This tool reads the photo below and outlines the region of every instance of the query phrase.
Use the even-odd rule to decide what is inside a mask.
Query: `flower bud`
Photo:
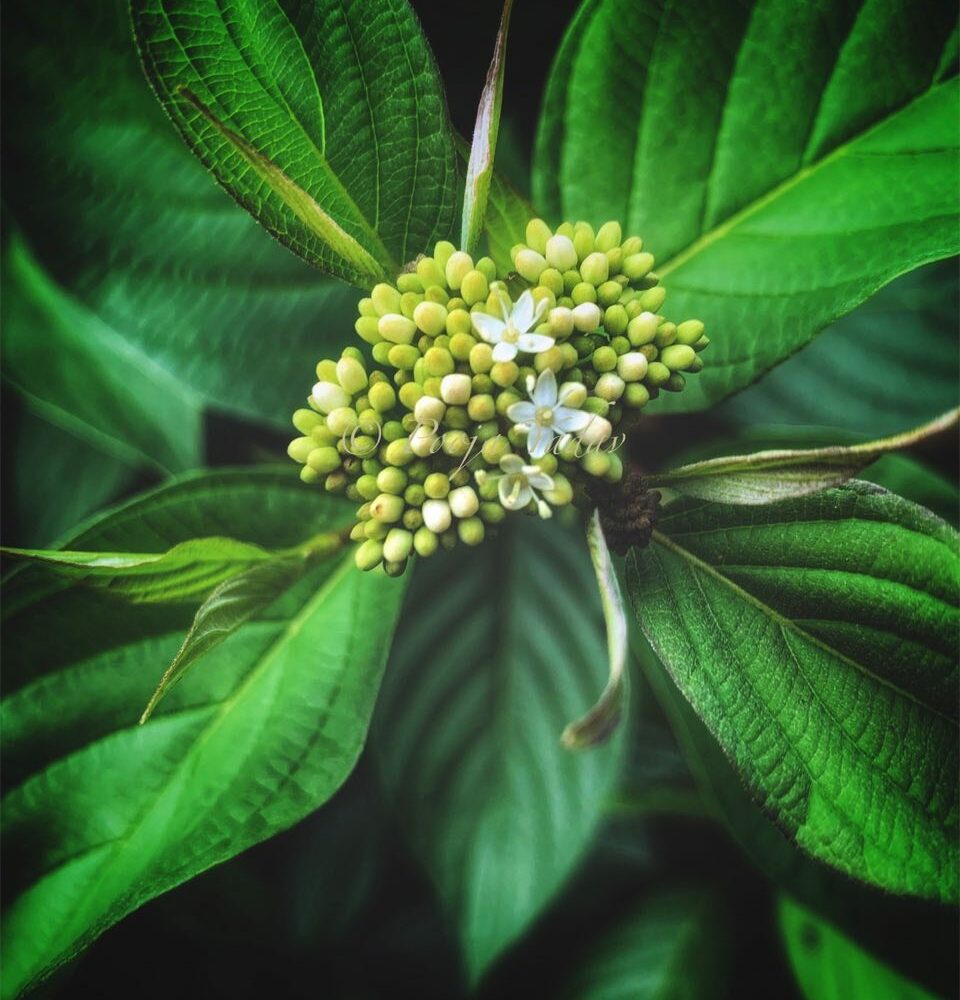
[[[623,393],[625,388],[625,382],[620,376],[611,372],[604,374],[599,378],[594,390],[599,397],[611,402],[618,400]]]
[[[578,436],[580,440],[584,445],[588,446],[600,445],[608,439],[612,433],[612,425],[606,418],[595,415],[588,425],[580,432]]]
[[[382,381],[370,386],[368,393],[368,399],[371,407],[380,413],[384,413],[392,409],[396,404],[396,393],[393,387],[388,383]]]
[[[449,528],[452,521],[450,506],[445,499],[428,499],[423,503],[422,512],[425,526],[432,532],[436,534],[441,534]]]
[[[318,382],[313,386],[312,398],[318,409],[324,414],[328,414],[335,408],[349,406],[352,397],[341,387],[329,382]]]
[[[467,405],[467,411],[471,420],[480,423],[492,420],[496,415],[495,401],[491,395],[485,394],[472,395]]]
[[[622,232],[620,224],[615,221],[608,221],[597,231],[595,242],[596,249],[604,253],[620,245],[622,238]]]
[[[327,429],[337,438],[341,438],[352,433],[357,427],[359,420],[357,413],[349,406],[335,408],[327,417]]]
[[[316,443],[311,436],[305,436],[292,440],[289,444],[287,450],[288,456],[295,461],[302,465],[307,462],[307,458],[311,451],[316,448]]]
[[[603,320],[603,326],[607,333],[612,336],[623,335],[627,330],[629,319],[627,312],[623,305],[615,303],[607,308],[604,313]]]
[[[380,521],[371,519],[364,523],[364,537],[380,541],[384,539],[389,531],[389,524]]]
[[[519,366],[513,361],[499,362],[494,363],[490,371],[490,376],[495,383],[501,387],[506,388],[514,384],[519,376]]]
[[[633,254],[625,258],[623,262],[623,273],[632,281],[637,281],[646,276],[654,266],[655,260],[652,254],[645,252]]]
[[[443,434],[442,441],[442,448],[444,453],[452,457],[460,458],[466,455],[470,450],[472,442],[470,437],[463,430],[450,430]]]
[[[399,521],[402,516],[405,504],[401,496],[381,492],[371,503],[370,511],[372,518],[382,523],[391,523]]]
[[[356,550],[354,556],[357,568],[364,571],[368,571],[373,569],[381,562],[383,555],[383,546],[381,542],[371,539],[369,539],[361,544]]]
[[[552,476],[554,485],[553,489],[543,491],[544,498],[553,506],[564,506],[572,502],[573,498],[573,488],[567,477],[558,473]]]
[[[662,306],[666,297],[666,289],[658,285],[642,293],[640,300],[643,309],[653,312],[657,312]]]
[[[299,431],[301,435],[309,435],[313,429],[321,424],[322,418],[314,411],[306,408],[302,408],[295,411],[292,418],[293,425]]]
[[[363,390],[367,384],[367,375],[362,363],[351,356],[344,356],[336,364],[337,380],[343,389],[351,395],[355,395]]]
[[[471,350],[477,343],[476,339],[467,332],[458,332],[450,337],[449,350],[451,354],[456,362],[467,362],[469,358]]]
[[[631,320],[627,329],[627,336],[632,346],[637,347],[650,343],[655,339],[659,323],[659,318],[654,312],[644,311]]]
[[[581,281],[575,285],[571,292],[571,297],[575,305],[579,305],[585,303],[595,303],[597,299],[597,293],[596,289],[592,283],[585,281]]]
[[[563,307],[557,307],[549,311],[548,318],[549,335],[558,340],[563,339],[570,336],[574,329],[574,317],[571,309]]]
[[[703,335],[704,325],[700,320],[688,320],[678,325],[677,330],[677,343],[692,346],[696,345]]]
[[[484,539],[485,533],[485,527],[483,521],[478,517],[471,517],[461,520],[458,524],[457,529],[460,540],[465,544],[471,546],[475,546],[481,544]]]
[[[407,475],[403,470],[395,467],[386,467],[377,476],[376,481],[379,492],[397,495],[403,494],[407,483]]]
[[[596,349],[592,355],[591,362],[595,370],[600,373],[613,371],[617,367],[618,357],[615,350],[611,346],[605,345]]]
[[[428,377],[435,377],[440,378],[455,371],[455,362],[449,350],[444,347],[434,346],[429,349],[424,356],[424,370]]]
[[[472,329],[472,324],[470,313],[461,307],[448,311],[446,327],[446,332],[451,338],[458,334],[470,334]]]
[[[436,432],[432,429],[432,425],[420,425],[415,428],[408,439],[410,449],[413,455],[422,458],[426,458],[438,451],[440,446],[440,439]]]
[[[379,333],[378,319],[374,317],[362,316],[354,322],[354,327],[359,337],[367,343],[373,345],[379,343],[382,339]]]
[[[434,430],[434,425],[438,425],[443,418],[446,411],[446,406],[441,400],[431,396],[422,396],[417,402],[413,411],[418,423]]]
[[[417,332],[417,327],[413,320],[399,313],[390,313],[381,317],[378,322],[378,332],[383,339],[392,343],[411,344]]]
[[[415,551],[422,557],[426,558],[434,554],[439,546],[439,540],[436,533],[424,526],[415,531],[413,542]]]
[[[486,277],[477,270],[471,270],[464,276],[461,286],[461,296],[469,307],[484,300],[489,296],[489,284]]]
[[[413,320],[417,327],[429,336],[435,337],[445,332],[448,313],[444,306],[432,301],[423,301],[416,306],[413,313]]]
[[[554,235],[546,242],[545,253],[547,263],[562,274],[567,271],[576,268],[578,260],[577,253],[572,240],[564,235]]]
[[[552,233],[549,227],[542,219],[535,218],[528,221],[526,228],[525,235],[527,245],[542,254],[546,248],[548,240],[552,238]]]
[[[512,450],[508,441],[503,435],[498,435],[484,442],[481,451],[482,456],[485,462],[494,467],[499,464],[500,460]]]
[[[459,290],[463,279],[474,267],[472,258],[468,253],[457,251],[450,256],[445,268],[445,276],[447,285],[452,289]]]
[[[664,386],[668,381],[671,375],[671,370],[664,364],[659,361],[654,361],[649,363],[648,370],[645,380],[649,386],[656,387]]]
[[[391,441],[386,447],[385,452],[385,459],[388,464],[396,466],[402,466],[412,462],[415,456],[407,438]]]
[[[406,561],[396,562],[384,560],[383,567],[385,575],[391,578],[395,578],[399,577],[404,573],[406,566]]]
[[[416,272],[418,277],[423,285],[424,289],[428,289],[432,286],[442,286],[445,282],[445,277],[444,273],[433,258],[424,256],[419,259],[416,264]]]
[[[674,344],[664,348],[661,353],[660,358],[663,364],[673,371],[683,370],[689,367],[694,361],[696,354],[691,346],[684,344]]]
[[[585,281],[597,287],[608,280],[609,274],[609,263],[604,253],[598,252],[593,252],[584,259],[580,266],[581,275]]]
[[[464,405],[470,399],[472,387],[470,376],[465,374],[449,374],[444,376],[441,382],[441,397],[447,404]]]
[[[403,562],[409,555],[413,546],[413,535],[410,531],[399,528],[393,528],[388,533],[382,547],[383,558],[392,562]]]
[[[619,357],[617,363],[617,372],[622,379],[628,382],[634,382],[642,380],[646,375],[648,367],[648,360],[644,355],[638,352],[628,352]]]
[[[447,498],[451,512],[458,518],[468,518],[473,516],[479,508],[479,501],[473,488],[469,486],[463,486],[450,492]]]
[[[547,262],[542,254],[533,249],[525,248],[519,251],[515,259],[515,267],[519,274],[533,285],[537,284],[542,273],[547,268]]]
[[[399,275],[396,280],[396,286],[402,294],[410,292],[422,293],[425,290],[423,284],[417,275],[408,271]]]
[[[600,305],[605,309],[613,305],[619,301],[622,293],[622,287],[617,281],[609,280],[602,283],[597,289],[597,298]]]
[[[595,243],[593,230],[587,223],[577,223],[574,230],[573,241],[579,260],[583,260],[595,250]]]
[[[650,393],[646,386],[639,382],[627,384],[623,399],[626,406],[633,409],[640,409],[646,405],[650,399]]]
[[[573,319],[576,330],[585,333],[593,333],[599,328],[602,316],[600,309],[595,303],[583,303],[576,306],[572,311]]]

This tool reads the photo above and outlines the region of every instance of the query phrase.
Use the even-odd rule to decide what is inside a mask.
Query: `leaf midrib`
[[[869,127],[847,139],[820,159],[803,167],[771,189],[751,202],[719,224],[702,234],[656,269],[662,279],[710,247],[747,219],[756,214],[829,164],[845,155],[854,144],[866,138],[904,113],[917,103],[932,94],[945,88],[955,85],[955,77],[935,84],[911,99],[908,103],[885,115]]]
[[[692,566],[714,579],[783,629],[791,631],[832,657],[852,668],[876,684],[913,703],[921,710],[936,716],[955,729],[960,728],[960,723],[919,699],[914,695],[875,673],[865,666],[800,627],[792,620],[781,614],[726,576],[713,566],[678,544],[660,530],[654,529],[653,540]]]

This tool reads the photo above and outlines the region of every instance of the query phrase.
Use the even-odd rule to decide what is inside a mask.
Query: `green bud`
[[[295,428],[303,435],[309,435],[313,428],[321,424],[322,419],[315,411],[308,409],[302,408],[295,411],[292,418],[292,422]]]
[[[484,301],[489,293],[489,285],[486,277],[477,270],[471,270],[464,276],[461,286],[461,296],[469,306]]]
[[[337,449],[331,446],[326,446],[312,449],[307,458],[307,464],[319,474],[328,474],[341,467],[341,457]]]
[[[426,494],[424,485],[417,483],[410,483],[406,488],[403,494],[405,502],[410,506],[415,507],[420,507],[426,498]]]
[[[592,333],[598,331],[602,318],[602,314],[598,306],[590,301],[575,306],[572,312],[575,329],[585,333]]]
[[[649,253],[643,252],[633,254],[625,258],[623,262],[623,273],[632,281],[637,281],[647,275],[653,267],[655,262],[653,255]]]
[[[358,415],[351,407],[337,407],[327,417],[327,428],[335,437],[340,438],[351,433],[357,428],[359,421]]]
[[[609,452],[599,451],[588,451],[580,460],[580,467],[588,474],[600,478],[604,477],[610,470],[611,463]]]
[[[572,502],[573,498],[573,488],[568,478],[561,474],[557,473],[552,476],[554,483],[554,488],[543,493],[544,499],[553,506],[564,506]]]
[[[606,281],[599,286],[597,290],[597,297],[601,306],[605,308],[613,305],[618,302],[622,293],[622,289],[619,283],[615,281]]]
[[[615,351],[611,346],[603,346],[596,349],[592,355],[591,362],[594,368],[598,372],[609,372],[614,370],[617,366],[618,357]]]
[[[383,523],[393,523],[399,521],[404,511],[404,500],[401,496],[390,493],[381,493],[371,503],[370,511],[372,518]]]
[[[674,372],[663,386],[664,390],[672,392],[681,392],[685,385],[685,379],[683,375],[678,372]]]
[[[600,377],[594,390],[598,396],[612,403],[619,399],[623,394],[625,387],[625,382],[621,377],[611,371],[604,374]]]
[[[499,503],[489,502],[485,502],[480,505],[478,514],[485,524],[495,525],[502,523],[506,516],[506,511]]]
[[[532,284],[537,284],[542,273],[547,268],[547,263],[542,254],[533,249],[525,248],[519,251],[514,260],[515,268],[520,275]]]
[[[642,293],[640,300],[643,309],[653,312],[658,312],[665,300],[666,296],[666,289],[659,285]]]
[[[429,257],[423,257],[416,263],[416,272],[425,289],[432,286],[445,284],[445,277],[444,273],[433,258]]]
[[[709,345],[710,341],[708,336],[704,335],[693,345],[695,350],[699,352],[705,349]]]
[[[387,356],[388,363],[399,370],[411,371],[414,367],[421,356],[419,350],[412,345],[392,344]]]
[[[677,333],[677,329],[676,324],[669,322],[663,322],[658,329],[657,334],[654,342],[658,348],[663,348],[672,344],[676,341]]]
[[[366,538],[365,531],[365,525],[363,522],[359,522],[351,528],[349,537],[353,541],[361,542]]]
[[[605,312],[603,318],[603,326],[607,333],[612,336],[625,334],[629,321],[626,309],[621,304],[613,304],[608,307]]]
[[[637,347],[650,343],[655,339],[659,323],[659,318],[654,312],[644,311],[631,320],[627,329],[627,336],[632,346]]]
[[[400,304],[401,292],[395,287],[386,283],[380,283],[375,286],[371,293],[371,299],[378,316],[382,316],[400,311]]]
[[[470,427],[472,421],[465,406],[456,404],[448,406],[444,422],[447,428],[453,430],[465,430]]]
[[[549,334],[558,340],[568,337],[574,331],[574,319],[572,310],[562,307],[557,307],[549,311],[548,318]]]
[[[580,272],[585,282],[598,286],[606,282],[609,276],[609,263],[604,253],[598,252],[593,252],[586,257],[580,265]],[[576,302],[576,293],[574,297]]]
[[[418,304],[414,310],[413,319],[417,327],[429,336],[435,337],[445,332],[448,312],[444,306],[434,302],[425,301]]]
[[[383,522],[371,519],[364,523],[364,537],[371,539],[381,541],[385,538],[389,530],[389,525]]]
[[[585,281],[581,281],[572,289],[571,296],[575,305],[586,303],[596,303],[597,295],[596,289],[592,283]]]
[[[453,334],[450,339],[449,350],[456,362],[467,362],[470,356],[470,352],[477,342],[475,338],[466,332]]]
[[[639,382],[647,375],[648,361],[644,355],[638,352],[629,352],[619,356],[617,364],[617,372],[622,379],[627,382]]]
[[[550,267],[562,273],[577,268],[578,256],[573,242],[568,236],[554,235],[547,242],[545,246],[545,254],[546,260]]]
[[[582,281],[579,270],[574,268],[563,273],[564,289],[566,297],[570,297],[573,289]],[[571,308],[573,303],[571,298]]]
[[[597,232],[595,242],[596,249],[604,253],[620,245],[622,237],[621,225],[615,221],[607,221]]]
[[[473,516],[460,521],[457,526],[457,530],[460,539],[465,545],[474,546],[481,544],[484,539],[485,533],[485,527],[481,518]]]
[[[434,346],[428,350],[424,356],[424,369],[428,376],[441,378],[455,371],[455,361],[449,350],[445,348]]]
[[[354,556],[357,568],[364,571],[368,571],[374,569],[381,561],[383,557],[383,543],[373,539],[369,539],[361,544],[356,550]]]
[[[456,373],[445,375],[441,382],[441,398],[446,404],[465,405],[470,398],[472,389],[471,377],[465,374]]]
[[[490,376],[497,385],[506,388],[514,384],[519,376],[519,366],[513,361],[499,362],[494,363],[490,371]]]
[[[522,397],[514,389],[505,389],[496,396],[496,406],[498,415],[502,417],[506,416],[506,412],[513,403],[520,401]]]
[[[601,417],[605,417],[609,411],[609,404],[606,400],[596,396],[590,396],[584,402],[581,407],[584,411]]]
[[[698,320],[689,320],[680,324],[677,328],[677,344],[693,346],[699,341],[703,334],[704,324]]]
[[[382,431],[382,436],[385,441],[389,443],[403,438],[408,432],[402,421],[392,420],[383,424]]]
[[[699,355],[695,355],[693,362],[684,370],[689,373],[694,374],[699,372],[703,369],[704,365],[703,359]]]
[[[378,318],[378,313],[371,298],[362,298],[358,303],[358,311],[360,316]]]
[[[640,409],[646,405],[650,399],[650,393],[646,386],[640,382],[636,382],[627,385],[624,393],[623,400],[626,406],[633,409]]]
[[[301,481],[309,485],[314,485],[318,483],[323,476],[315,470],[305,464],[299,471]]]
[[[392,313],[382,316],[378,322],[378,332],[384,340],[397,344],[411,344],[417,332],[417,327],[413,320],[398,313]]]
[[[650,386],[658,388],[665,385],[669,381],[671,374],[670,369],[664,364],[659,361],[654,361],[648,364],[647,374],[645,380]]]
[[[491,371],[493,366],[492,347],[488,343],[478,343],[470,350],[469,359],[469,363],[472,371],[478,374],[485,374]]]
[[[445,454],[454,457],[462,457],[467,454],[471,446],[471,439],[463,430],[452,430],[444,433],[442,439],[442,449]]]
[[[439,399],[440,395],[441,377],[430,376],[424,380],[422,387],[425,395],[431,396]]]
[[[408,531],[413,532],[420,528],[423,523],[423,519],[421,511],[414,506],[405,510],[401,523]],[[415,488],[420,489],[420,487]]]
[[[463,278],[474,268],[472,257],[468,253],[457,251],[450,256],[445,268],[445,276],[447,285],[452,289],[460,290]]]
[[[585,223],[577,223],[575,227],[573,238],[573,243],[579,260],[583,260],[595,251],[595,241],[593,231],[591,227]]]
[[[452,338],[460,334],[471,334],[472,328],[472,323],[470,315],[468,311],[462,308],[458,308],[448,312],[446,324],[446,334]]]
[[[498,466],[501,458],[510,453],[512,450],[508,440],[503,435],[498,435],[484,442],[481,451],[482,458],[491,466]]]
[[[288,444],[287,453],[290,458],[302,465],[306,463],[309,455],[316,447],[316,443],[311,436],[304,436],[293,440]]]
[[[628,278],[620,273],[622,267],[624,256],[622,249],[618,246],[606,251],[605,255],[608,261],[609,273],[612,279],[616,274],[616,279],[619,284],[624,287],[628,284]]]
[[[379,333],[379,323],[378,319],[373,317],[361,316],[354,323],[355,330],[360,338],[369,344],[374,345],[378,344],[382,339]]]
[[[371,386],[368,393],[369,402],[371,407],[380,413],[384,413],[392,409],[396,404],[396,393],[394,387],[382,381]]]
[[[437,264],[441,269],[445,269],[446,264],[456,250],[454,244],[445,240],[441,240],[435,245],[433,257]]]
[[[418,293],[408,292],[401,295],[401,307],[400,312],[402,316],[412,321],[416,307],[424,300],[424,296]]]
[[[467,411],[471,420],[480,423],[491,420],[496,416],[496,411],[495,402],[492,395],[486,394],[471,396],[467,405]]]
[[[689,367],[694,361],[696,354],[691,346],[683,344],[674,344],[663,349],[661,353],[660,358],[663,364],[673,371],[683,370]]]
[[[423,488],[427,497],[431,499],[442,499],[446,497],[450,490],[450,485],[448,477],[442,473],[436,472],[428,475],[423,484]]]
[[[401,562],[409,556],[413,546],[413,534],[409,531],[399,528],[394,528],[389,531],[383,544],[383,558],[392,562]]]
[[[616,451],[609,451],[608,455],[610,462],[610,467],[604,477],[605,481],[611,483],[615,483],[620,482],[623,477],[624,468],[622,460]]]
[[[397,578],[403,575],[406,568],[406,561],[396,562],[384,560],[383,568],[385,575],[391,578]]]
[[[387,341],[379,340],[379,342],[373,345],[371,352],[374,360],[378,364],[385,365],[389,363],[389,351],[394,345]]]
[[[386,447],[385,452],[386,461],[389,465],[398,466],[404,466],[414,459],[414,454],[408,439],[404,438],[390,442]]]
[[[485,478],[478,486],[478,491],[480,498],[484,501],[496,501],[498,498],[498,481],[494,478]]]
[[[415,551],[422,557],[426,558],[435,553],[439,545],[438,535],[425,526],[418,529],[415,534],[413,542]]]
[[[548,267],[541,273],[539,281],[541,286],[551,293],[555,298],[564,294],[565,291],[563,277],[560,271],[552,267]]]
[[[382,470],[377,477],[376,481],[380,492],[397,495],[401,495],[405,490],[407,483],[407,475],[403,470],[395,467],[387,467]]]
[[[490,257],[484,256],[476,262],[475,268],[482,273],[487,280],[489,284],[496,280],[497,272],[496,266],[494,262]]]
[[[527,223],[525,232],[527,245],[542,254],[545,252],[548,241],[552,236],[552,231],[542,219],[534,218]]]
[[[363,474],[357,481],[356,486],[361,497],[365,500],[373,500],[379,495],[380,491],[377,478],[373,475]]]
[[[397,276],[396,285],[399,291],[403,294],[411,292],[422,294],[424,290],[424,286],[418,276],[410,271]]]

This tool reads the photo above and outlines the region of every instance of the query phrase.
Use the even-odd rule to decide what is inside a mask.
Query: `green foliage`
[[[932,1000],[933,994],[904,979],[815,915],[786,896],[781,896],[779,904],[780,928],[793,971],[806,1000],[873,1000],[881,997],[885,1000]]]
[[[192,394],[209,406],[278,426],[287,426],[288,415],[307,394],[302,375],[351,332],[357,295],[340,282],[326,279],[270,239],[257,224],[228,200],[181,142],[144,80],[130,33],[128,7],[122,0],[93,0],[80,6],[40,0],[17,8],[17,16],[5,19],[5,196],[36,257],[67,290],[122,341],[130,358],[149,358],[155,369],[170,374],[171,395]],[[116,415],[131,436],[126,448],[142,438],[145,429],[132,426],[129,414]]]
[[[785,1],[744,5],[698,0],[690,5],[603,0],[583,4],[557,59],[546,97],[536,153],[533,196],[542,212],[598,222],[613,218],[646,238],[677,314],[704,316],[711,340],[710,362],[688,392],[662,400],[662,410],[699,410],[741,388],[805,344],[814,334],[906,270],[957,252],[957,88],[953,62],[955,9],[948,3],[933,4],[919,17],[909,0],[871,0],[860,11],[848,4],[804,5]]]
[[[4,995],[11,996],[76,953],[111,924],[147,900],[297,821],[331,796],[352,769],[365,739],[403,586],[379,574],[359,574],[348,557],[326,561],[242,627],[175,688],[149,723],[137,728],[135,706],[145,704],[160,668],[172,658],[184,630],[183,613],[169,608],[129,607],[119,622],[115,602],[88,590],[43,588],[24,571],[8,587],[5,680],[8,690],[2,706],[3,744],[8,783],[3,813],[5,847],[16,859],[4,927]],[[195,476],[136,500],[88,528],[74,544],[132,542],[142,552],[162,538],[167,545],[220,526],[242,536],[250,526],[256,542],[284,546],[294,532],[339,525],[341,505],[312,496],[293,478],[265,470]]]
[[[702,892],[674,892],[652,894],[637,910],[608,932],[576,975],[567,995],[573,1000],[708,1000],[726,995],[722,975],[724,935],[720,910],[715,899]]]
[[[409,838],[458,926],[469,972],[473,980],[511,943],[552,898],[587,846],[618,773],[622,736],[601,748],[573,754],[559,743],[563,726],[590,706],[606,675],[602,614],[584,542],[557,523],[541,524],[532,519],[519,525],[505,524],[496,540],[483,544],[467,562],[455,554],[437,555],[418,567],[394,645],[373,732],[385,788]]]
[[[442,88],[430,53],[408,5],[400,0],[365,3],[230,0],[226,4],[191,0],[133,0],[134,29],[149,79],[185,141],[230,193],[284,244],[327,271],[369,288],[372,275],[343,249],[346,242],[357,244],[369,257],[391,272],[448,233],[453,221],[458,186],[454,153]],[[184,99],[184,87],[218,120],[313,201],[343,235],[331,241],[330,230],[317,230],[273,173],[260,167],[191,101]]]
[[[677,684],[746,779],[757,798],[801,848],[852,875],[892,891],[945,900],[956,900],[957,754],[955,634],[958,563],[956,532],[927,512],[867,484],[853,484],[815,496],[761,507],[722,506],[684,500],[666,509],[650,550],[630,555],[627,582],[641,626]]]

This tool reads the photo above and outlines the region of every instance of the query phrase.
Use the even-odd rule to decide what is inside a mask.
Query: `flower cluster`
[[[623,475],[622,431],[660,391],[681,391],[686,374],[699,372],[708,341],[698,320],[674,324],[659,313],[666,295],[638,236],[623,240],[620,225],[611,221],[595,232],[587,223],[564,223],[554,231],[536,218],[527,224],[526,242],[512,248],[513,269],[501,276],[489,256],[476,260],[444,240],[392,284],[380,283],[360,302],[355,331],[370,347],[372,366],[357,347],[347,347],[338,361],[321,360],[308,408],[297,410],[292,421],[301,436],[290,443],[288,454],[302,465],[301,478],[360,503],[352,538],[361,542],[355,559],[362,570],[382,565],[391,576],[401,573],[412,551],[427,557],[441,546],[477,545],[513,510],[542,515],[582,497],[588,482],[617,483]]]

